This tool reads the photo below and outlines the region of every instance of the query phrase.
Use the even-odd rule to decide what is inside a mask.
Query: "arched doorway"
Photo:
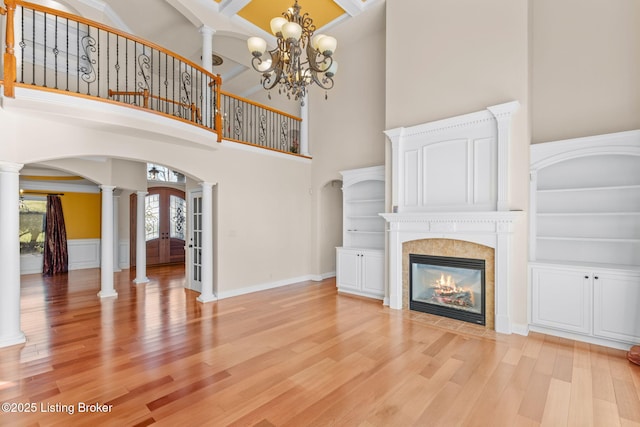
[[[146,249],[146,262],[149,266],[154,265],[180,263],[185,263],[186,211],[185,191],[169,187],[151,187],[145,197],[145,227]],[[137,213],[135,208],[137,204],[137,195],[133,193],[130,197],[130,229],[135,231]],[[136,250],[136,233],[131,231],[130,236],[130,265],[135,266]]]

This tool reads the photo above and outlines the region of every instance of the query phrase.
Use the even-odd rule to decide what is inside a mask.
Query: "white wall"
[[[313,157],[312,182],[313,200],[311,223],[313,228],[313,274],[322,275],[335,270],[335,240],[323,238],[325,233],[341,233],[342,224],[341,217],[325,215],[322,197],[324,186],[334,180],[341,180],[340,171],[350,169],[384,164],[385,142],[384,131],[385,101],[385,56],[384,13],[375,14],[370,31],[360,33],[354,38],[340,38],[335,57],[339,64],[334,88],[328,92],[325,101],[325,91],[315,86],[310,89],[309,114],[310,152]]]

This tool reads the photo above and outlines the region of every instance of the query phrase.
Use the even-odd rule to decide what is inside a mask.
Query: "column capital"
[[[107,185],[100,185],[99,187],[104,191],[108,191],[113,192],[113,191],[116,187],[117,186]]]
[[[216,31],[216,30],[212,28],[205,25],[203,25],[199,28],[199,32],[203,35],[207,36],[211,36],[215,35]]]
[[[211,188],[215,185],[214,183],[206,182],[201,182],[198,184],[204,188]]]
[[[137,191],[136,194],[140,197],[146,196],[148,193],[148,191]]]
[[[10,172],[17,173],[23,168],[24,164],[9,162],[4,161],[0,161],[0,172]]]

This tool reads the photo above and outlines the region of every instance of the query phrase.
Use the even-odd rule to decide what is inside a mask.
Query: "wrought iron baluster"
[[[36,59],[35,55],[36,49],[36,38],[35,34],[36,22],[36,17],[35,10],[32,10],[32,78],[31,76],[32,81],[31,85],[35,85],[35,69]]]
[[[69,20],[70,19],[66,18],[65,44],[66,48],[65,47],[66,55],[66,79],[65,77],[66,83],[66,91],[69,91]]]
[[[24,9],[21,5],[20,7],[21,25],[21,40],[19,44],[22,53],[21,56],[21,69],[20,74],[21,72],[20,81],[22,83],[24,83],[24,65],[25,61],[24,60],[25,56],[24,56],[26,44],[24,40],[24,32],[25,28],[24,19]]]

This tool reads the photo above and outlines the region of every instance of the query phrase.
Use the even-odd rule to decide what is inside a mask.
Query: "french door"
[[[202,191],[192,191],[190,194],[190,218],[191,222],[190,227],[191,232],[189,241],[190,257],[189,267],[190,289],[200,292],[202,291],[202,230]]]
[[[154,265],[185,262],[186,212],[186,204],[184,191],[166,187],[155,187],[149,189],[145,199],[145,224],[146,258],[147,265]],[[132,226],[131,239],[131,265],[135,265],[135,237],[136,211],[135,207],[137,202],[135,193],[131,199],[131,222]]]

